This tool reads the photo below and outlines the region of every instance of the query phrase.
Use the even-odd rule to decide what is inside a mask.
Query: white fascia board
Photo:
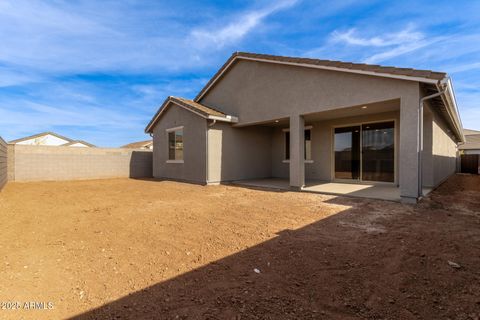
[[[450,77],[448,77],[448,81],[447,83],[448,87],[448,91],[450,92],[453,105],[454,112],[456,119],[453,120],[458,123],[457,124],[457,128],[459,131],[460,137],[461,135],[462,142],[465,142],[465,139],[463,131],[463,126],[458,107],[455,94],[453,87],[453,85]]]
[[[209,115],[208,118],[208,119],[227,122],[233,123],[237,123],[238,122],[238,118],[233,116],[220,117],[218,116]]]
[[[177,126],[179,127],[175,127],[166,129],[166,132],[171,132],[181,130],[185,127],[183,126]]]
[[[309,126],[304,126],[305,131],[306,130],[309,130],[313,128],[313,126],[311,125],[307,125]],[[281,130],[284,132],[289,132],[290,130],[290,128],[285,128]]]

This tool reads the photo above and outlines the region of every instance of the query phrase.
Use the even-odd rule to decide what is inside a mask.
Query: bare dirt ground
[[[2,223],[0,238],[0,301],[6,309],[0,309],[0,319],[116,319],[455,319],[478,319],[480,315],[480,176],[456,175],[417,206],[382,201],[336,197],[302,193],[255,190],[231,186],[200,186],[171,182],[123,179],[67,182],[11,183],[0,193],[0,215]],[[45,302],[44,309],[25,310],[25,302]],[[20,302],[19,310],[11,310],[6,302]],[[47,308],[50,301],[54,309]]]

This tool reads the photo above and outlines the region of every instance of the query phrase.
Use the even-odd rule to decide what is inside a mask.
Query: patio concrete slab
[[[381,184],[371,184],[349,183],[323,182],[307,182],[307,185],[302,189],[305,191],[322,193],[327,194],[348,196],[366,198],[394,201],[399,201],[401,200],[399,188],[393,185]]]
[[[301,191],[308,192],[335,195],[356,197],[395,201],[400,201],[400,189],[394,185],[382,184],[371,184],[349,183],[328,182],[322,181],[307,181],[305,186]],[[251,187],[265,188],[281,190],[290,190],[289,179],[271,178],[266,179],[258,179],[234,181],[233,184]]]

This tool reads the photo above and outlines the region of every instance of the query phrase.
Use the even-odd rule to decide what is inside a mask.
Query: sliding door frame
[[[375,184],[394,185],[398,185],[397,177],[398,163],[397,158],[398,154],[397,131],[397,124],[398,120],[394,118],[388,118],[380,120],[359,122],[349,123],[339,125],[335,125],[331,127],[331,181],[344,183],[363,184]],[[394,181],[392,182],[363,180],[363,131],[362,126],[364,125],[378,123],[382,123],[385,122],[393,122],[394,124],[393,130],[394,134]],[[353,127],[354,126],[360,126],[360,179],[341,179],[335,178],[335,128]]]

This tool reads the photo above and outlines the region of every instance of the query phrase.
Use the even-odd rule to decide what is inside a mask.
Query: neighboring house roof
[[[63,145],[60,146],[71,146],[78,143],[78,144],[82,144],[88,147],[96,147],[96,146],[85,141],[81,140],[74,140],[72,141],[67,143]]]
[[[56,133],[54,132],[43,132],[41,133],[26,137],[10,141],[9,143],[12,144],[17,144],[22,142],[47,136],[53,136],[62,140],[67,141],[66,143],[57,145],[55,146],[70,146],[79,143],[89,147],[95,147],[94,145],[89,143],[82,140],[74,140]]]
[[[183,108],[200,116],[206,119],[218,120],[228,122],[236,122],[237,118],[223,113],[210,107],[204,105],[194,101],[178,97],[169,96],[164,102],[159,109],[145,129],[145,132],[150,133],[152,132],[153,128],[160,118],[166,109],[171,106],[177,106]]]
[[[463,129],[463,130],[465,136],[470,135],[480,135],[480,131],[469,129]]]
[[[315,68],[371,75],[430,83],[436,83],[444,79],[447,75],[446,73],[433,71],[408,68],[403,68],[366,64],[346,62],[306,58],[280,56],[242,52],[235,52],[210,80],[199,93],[194,100],[198,102],[224,73],[228,69],[233,65],[235,61],[242,60],[249,60],[292,65]]]
[[[465,143],[458,146],[459,151],[460,150],[469,150],[476,149],[480,150],[480,131],[471,130],[465,129],[465,135],[466,141]]]
[[[135,142],[125,145],[124,145],[119,148],[130,148],[135,149],[146,148],[150,147],[153,143],[153,141],[151,140],[148,140],[144,141]]]
[[[30,136],[25,137],[10,141],[8,142],[11,144],[19,143],[20,142],[29,140],[42,137],[44,136],[51,135],[61,139],[65,140],[69,142],[75,141],[71,139],[58,134],[53,132],[43,132],[41,133]]]

